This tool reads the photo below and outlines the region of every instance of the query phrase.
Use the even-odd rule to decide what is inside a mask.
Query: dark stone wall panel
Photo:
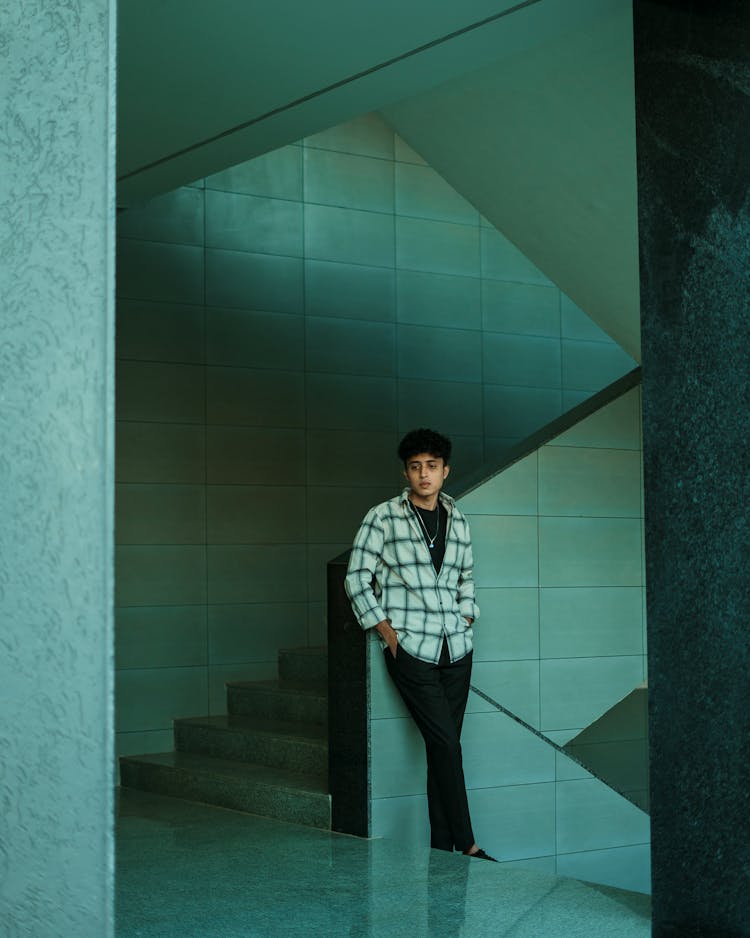
[[[649,655],[654,935],[750,936],[750,777],[747,758],[750,739],[750,654],[746,631],[750,620],[748,509],[750,494],[747,441],[750,434],[750,355],[748,182],[750,175],[750,9],[745,3],[635,2],[634,13],[642,325]]]

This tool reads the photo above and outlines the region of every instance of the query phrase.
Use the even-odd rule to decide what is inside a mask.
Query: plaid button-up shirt
[[[397,634],[400,646],[409,654],[424,661],[438,663],[444,638],[447,642],[452,662],[461,658],[472,650],[473,631],[466,618],[476,620],[479,616],[472,573],[473,561],[469,525],[451,497],[441,492],[439,497],[448,514],[445,555],[439,573],[435,571],[428,547],[408,500],[409,489],[405,488],[401,495],[373,507],[365,517],[355,538],[346,577],[345,586],[356,617],[363,629],[370,629],[387,618]]]

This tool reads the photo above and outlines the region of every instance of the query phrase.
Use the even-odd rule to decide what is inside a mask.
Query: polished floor
[[[462,936],[525,938],[647,938],[650,934],[650,902],[645,896],[425,849],[405,849],[392,840],[365,840],[124,789],[119,796],[117,831],[117,938],[277,938],[320,936],[436,938]]]

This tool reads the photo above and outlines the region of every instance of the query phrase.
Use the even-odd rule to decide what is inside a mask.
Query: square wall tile
[[[613,848],[606,850],[589,850],[579,853],[571,853],[559,854],[557,858],[557,875],[589,882],[600,883],[633,892],[650,894],[651,886],[650,843]]]
[[[307,633],[306,644],[310,646],[318,646],[328,644],[327,604],[323,602],[309,602],[306,604],[307,612]]]
[[[475,331],[404,325],[399,325],[397,331],[398,361],[398,373],[402,378],[480,383],[481,334]]]
[[[445,485],[446,492],[456,497],[466,488],[466,484],[462,481],[468,473],[472,473],[483,463],[484,441],[481,435],[471,436],[466,436],[456,433],[451,433],[451,439],[453,446],[451,458],[451,474]]]
[[[121,359],[131,359],[146,361],[203,363],[205,359],[205,307],[120,298],[116,303],[116,358]]]
[[[441,433],[481,436],[483,423],[482,414],[482,394],[481,385],[473,383],[430,381],[400,380],[398,384],[398,409],[399,431],[404,433],[415,427],[439,427]]]
[[[560,389],[551,388],[509,387],[484,383],[485,433],[488,437],[501,438],[522,439],[536,432],[562,414],[562,401]]]
[[[307,598],[307,593],[304,543],[287,545],[267,544],[262,546],[248,545],[210,545],[207,550],[208,580],[208,600],[209,604],[269,603],[282,599],[289,602],[304,602]]]
[[[206,611],[203,605],[185,606],[131,607],[115,609],[115,667],[119,670],[127,668],[158,668],[198,666],[207,664]]]
[[[556,786],[557,832],[556,838],[558,854],[566,854],[581,851],[648,843],[650,839],[649,816],[596,778],[560,781]]]
[[[399,322],[417,325],[467,329],[481,329],[480,279],[475,276],[461,276],[439,273],[408,270],[398,270],[396,274],[397,294],[397,317]]]
[[[395,260],[393,215],[345,208],[307,204],[305,210],[305,257],[311,259],[392,268]]]
[[[348,550],[351,546],[351,542],[312,543],[308,543],[306,552],[307,558],[308,601],[325,603],[327,599],[327,573],[328,563]]]
[[[478,713],[467,713],[461,735],[464,769],[467,789],[494,788],[500,786],[555,781],[555,750],[547,743],[504,714],[497,711]]]
[[[123,545],[115,548],[115,605],[120,606],[181,605],[205,603],[206,595],[206,553],[204,545]]]
[[[399,162],[410,163],[425,166],[427,165],[426,161],[410,146],[397,134],[395,136],[395,160]]]
[[[330,372],[357,375],[387,376],[394,374],[395,347],[395,327],[390,323],[369,322],[330,318],[308,317],[306,321],[306,369],[311,372]]]
[[[130,298],[182,304],[201,305],[204,301],[204,252],[202,247],[185,245],[180,245],[120,238],[117,243],[117,266],[116,281],[118,298]]]
[[[396,251],[397,267],[411,270],[479,277],[479,230],[477,226],[396,216]]]
[[[304,364],[304,320],[301,314],[267,313],[248,310],[210,308],[206,311],[207,351],[206,359],[209,364],[238,366],[285,371],[302,371]]]
[[[567,339],[612,343],[613,340],[582,310],[567,296],[561,292],[561,320],[562,336]]]
[[[311,428],[330,429],[361,429],[364,425],[376,431],[396,431],[396,379],[389,377],[385,378],[364,376],[326,374],[308,374],[306,378],[307,426]]]
[[[479,225],[478,211],[429,166],[397,161],[395,169],[396,195],[396,212],[400,215],[474,225]]]
[[[548,659],[540,661],[541,713],[541,730],[546,731],[588,726],[608,711],[631,692],[643,679],[641,656],[620,656],[571,659]]]
[[[301,202],[210,190],[206,190],[206,246],[212,248],[261,254],[282,255],[301,257],[303,252],[303,206]]]
[[[539,665],[538,660],[517,660],[513,661],[477,661],[474,665],[472,675],[472,685],[513,714],[538,729],[540,721]],[[477,694],[477,698],[472,704],[474,710],[482,710],[498,713],[491,705]]]
[[[481,276],[485,278],[524,283],[534,283],[550,286],[551,282],[520,250],[495,228],[481,227]]]
[[[562,339],[562,370],[564,387],[572,389],[599,390],[631,371],[637,364],[627,353],[614,343],[583,342],[576,340]]]
[[[484,334],[482,350],[483,373],[484,381],[491,384],[540,388],[557,388],[561,387],[560,344],[558,339],[537,336],[515,335],[489,332]]]
[[[471,515],[537,515],[537,451],[504,469],[460,498],[459,505],[462,511]]]
[[[159,668],[123,670],[115,674],[115,723],[117,732],[129,732],[171,728],[174,718],[205,715],[208,702],[207,671],[205,667],[191,668]]]
[[[116,466],[115,473],[117,482],[201,483],[205,480],[205,428],[199,425],[167,424],[116,421]]]
[[[620,700],[598,720],[586,728],[575,741],[575,745],[629,741],[636,740],[643,742],[648,736],[648,688],[644,685],[639,685]]]
[[[374,838],[386,838],[397,839],[414,847],[428,850],[430,845],[429,820],[426,794],[409,796],[379,798],[371,800],[371,827],[370,836]]]
[[[257,254],[222,250],[206,249],[206,301],[209,306],[239,308],[269,312],[302,313],[304,306],[303,283],[303,261],[299,258],[266,254]]]
[[[474,627],[474,660],[477,664],[484,661],[504,661],[524,659],[537,659],[539,655],[539,613],[538,602],[539,592],[537,588],[478,588],[477,600],[480,610],[480,617]]]
[[[597,392],[591,391],[579,391],[563,388],[563,411],[564,413],[576,407],[593,396]]]
[[[484,436],[484,455],[485,461],[491,465],[500,466],[507,464],[508,451],[521,441],[515,437],[506,437]]]
[[[634,388],[552,440],[549,446],[577,446],[635,450],[640,450],[640,436],[641,416],[639,388]]]
[[[396,433],[358,431],[310,430],[307,435],[308,445],[308,485],[339,485],[388,487],[392,482],[394,496],[403,488],[403,467],[396,454],[398,440]]]
[[[255,681],[272,680],[277,677],[277,664],[274,660],[264,662],[250,662],[214,665],[210,666],[208,670],[209,693],[208,710],[209,715],[216,715],[227,714],[227,702],[226,683],[233,681]]]
[[[539,284],[532,284],[498,280],[482,279],[482,318],[483,328],[488,331],[560,338],[560,294],[556,287]]]
[[[474,789],[468,792],[473,827],[482,833],[482,843],[487,852],[501,861],[555,854],[555,783],[549,782],[535,784]]]
[[[412,719],[401,697],[388,672],[384,656],[387,652],[381,650],[379,641],[374,640],[369,649],[368,663],[370,680],[369,719],[375,721],[391,718],[398,718],[404,720]]]
[[[172,423],[203,423],[205,419],[205,373],[202,367],[195,365],[154,362],[120,361],[116,368],[116,410],[118,419]]]
[[[237,485],[208,485],[205,491],[207,518],[207,536],[209,544],[263,544],[298,543],[306,537],[306,490],[303,486]]]
[[[356,264],[305,260],[305,298],[307,315],[314,316],[389,322],[395,318],[395,276],[393,268],[364,266]]]
[[[308,147],[304,149],[305,199],[307,205],[311,203],[351,208],[375,212],[394,213],[394,177],[393,164],[386,160]]]
[[[370,725],[371,741],[371,798],[377,798],[421,794],[426,793],[426,764],[424,743],[415,724],[411,718],[403,719],[385,719],[373,720]]]
[[[207,481],[212,484],[279,485],[300,485],[305,483],[305,435],[303,429],[291,429],[213,426],[207,428]]]
[[[592,778],[591,773],[583,766],[567,755],[558,751],[556,754],[556,774],[555,776],[557,781],[564,781],[576,779],[588,779]]]
[[[395,490],[390,487],[366,486],[349,487],[337,485],[335,486],[311,486],[307,487],[308,499],[308,542],[313,543],[352,542],[355,534],[364,516],[370,508],[394,496]]]
[[[641,515],[641,454],[637,451],[611,450],[597,448],[545,446],[539,451],[539,510],[542,515],[621,517],[636,518]]]
[[[474,577],[477,587],[534,587],[538,585],[538,548],[537,519],[533,517],[507,516],[487,516],[471,515],[469,519],[471,525],[474,560]]]
[[[394,159],[394,133],[390,126],[376,114],[368,113],[305,138],[305,146],[376,157],[387,160]]]
[[[206,371],[206,416],[208,425],[264,426],[281,428],[304,427],[305,423],[304,375],[300,372],[253,369],[233,367],[208,367]]]
[[[205,491],[203,486],[193,485],[117,483],[115,497],[115,543],[120,544],[205,544],[206,531],[205,518]]]
[[[207,189],[218,189],[233,193],[243,193],[274,198],[301,201],[303,197],[302,150],[300,146],[292,145],[280,148],[207,177],[205,182]]]
[[[565,587],[598,586],[640,586],[642,581],[641,566],[641,532],[639,519],[617,518],[583,518],[539,517],[539,551],[540,585]]]
[[[256,661],[277,663],[278,649],[306,645],[307,608],[305,603],[273,602],[261,603],[208,605],[208,653],[211,666]]]
[[[540,618],[541,658],[563,658],[642,654],[642,588],[637,587],[547,588],[540,590]]]
[[[199,188],[183,187],[151,199],[143,205],[129,208],[118,214],[116,224],[118,237],[148,241],[195,245],[203,245],[204,213],[204,194]]]

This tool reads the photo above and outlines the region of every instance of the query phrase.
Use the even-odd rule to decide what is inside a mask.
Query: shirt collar
[[[448,494],[441,490],[438,496],[440,503],[444,505],[449,512],[451,512],[456,501]],[[409,501],[408,496],[411,488],[407,486],[402,490],[400,501],[403,506]]]

